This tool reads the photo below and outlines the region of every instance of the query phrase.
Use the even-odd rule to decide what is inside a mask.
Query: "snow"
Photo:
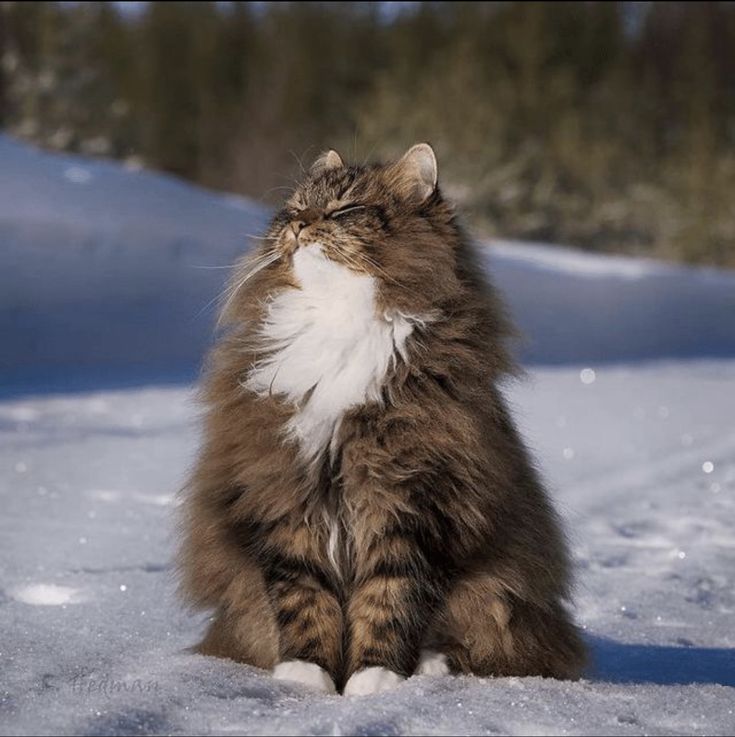
[[[230,264],[243,249],[246,233],[257,233],[268,213],[248,200],[201,191],[167,177],[79,158],[40,153],[0,136],[0,571],[0,734],[622,734],[732,734],[735,729],[735,390],[735,279],[734,274],[566,252],[544,246],[492,243],[488,263],[528,338],[523,354],[533,362],[527,378],[505,387],[516,416],[567,524],[577,571],[576,615],[594,652],[594,663],[581,682],[418,675],[389,692],[363,697],[318,695],[248,667],[189,653],[206,626],[206,614],[190,613],[176,599],[172,560],[176,542],[177,494],[197,449],[199,413],[190,383],[211,332],[213,313],[201,310],[220,290],[226,270],[197,268]]]
[[[91,159],[39,152],[0,134],[0,329],[4,350],[0,352],[1,391],[109,387],[195,378],[204,349],[210,344],[217,302],[228,268],[248,246],[248,236],[260,234],[269,215],[265,208],[245,198],[212,193],[162,175]],[[523,359],[534,364],[605,363],[660,358],[735,357],[735,273],[675,266],[622,257],[606,257],[539,245],[494,241],[486,247],[488,270],[505,295],[525,340],[519,346]]]
[[[32,605],[53,606],[63,605],[73,601],[77,593],[76,589],[50,584],[38,584],[34,585],[19,587],[15,592],[11,592],[11,598],[23,603]]]
[[[267,210],[243,198],[223,197],[169,177],[84,158],[39,152],[0,134],[0,330],[4,348],[0,353],[0,391],[78,386],[102,385],[115,386],[152,380],[177,381],[195,378],[202,353],[211,340],[217,294],[222,290],[228,266],[245,250],[247,235],[260,233],[267,218]]]
[[[584,680],[572,684],[539,679],[488,679],[416,676],[391,692],[363,698],[315,695],[251,668],[186,653],[202,631],[206,617],[185,612],[175,598],[171,562],[175,539],[175,498],[197,443],[197,412],[189,387],[157,387],[10,399],[0,402],[0,561],[0,621],[3,680],[0,690],[0,732],[7,734],[399,734],[673,734],[729,734],[735,727],[735,593],[732,578],[735,560],[735,360],[598,367],[594,384],[582,383],[578,367],[535,369],[526,381],[508,386],[508,394],[568,525],[578,570],[577,615],[594,650],[596,663]]]

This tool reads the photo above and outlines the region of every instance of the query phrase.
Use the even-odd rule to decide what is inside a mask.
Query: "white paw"
[[[328,673],[322,668],[316,664],[300,660],[280,662],[274,667],[272,674],[274,678],[281,680],[297,682],[307,687],[312,690],[328,694],[332,694],[336,692],[334,684]]]
[[[345,696],[362,695],[377,693],[393,689],[406,679],[404,677],[394,672],[382,667],[370,667],[355,673],[351,676],[346,685],[343,692]]]
[[[441,676],[448,675],[450,672],[446,655],[430,650],[422,650],[420,656],[419,662],[417,666],[414,674],[418,675]]]

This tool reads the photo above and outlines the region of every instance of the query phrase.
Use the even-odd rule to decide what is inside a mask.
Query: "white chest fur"
[[[375,300],[375,283],[373,277],[358,274],[324,256],[317,245],[296,250],[292,266],[301,288],[285,290],[273,299],[261,329],[262,338],[270,350],[268,356],[253,366],[245,386],[261,395],[274,394],[281,395],[298,408],[285,430],[299,442],[304,457],[311,460],[329,445],[346,410],[372,400],[379,401],[381,387],[395,354],[404,355],[406,341],[418,319],[398,314],[377,314]]]

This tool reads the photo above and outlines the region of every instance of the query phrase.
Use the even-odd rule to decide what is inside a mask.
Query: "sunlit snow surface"
[[[508,388],[517,416],[567,522],[578,568],[577,615],[596,654],[596,664],[584,680],[574,684],[539,679],[413,678],[391,693],[361,698],[312,696],[254,669],[187,653],[204,626],[204,617],[186,613],[175,599],[171,562],[175,539],[175,494],[192,460],[197,440],[197,411],[188,389],[152,388],[88,394],[7,399],[0,403],[0,734],[500,734],[732,734],[735,725],[735,360],[610,367],[591,365],[533,371],[525,382]]]
[[[197,413],[190,390],[160,385],[195,375],[212,332],[216,301],[231,264],[246,249],[249,234],[261,234],[269,213],[246,198],[217,195],[171,178],[109,162],[43,153],[0,135],[0,646],[0,734],[136,735],[141,734],[733,734],[735,723],[735,274],[584,254],[531,244],[492,243],[485,260],[526,339],[521,347],[526,362],[567,367],[534,369],[526,382],[508,388],[516,414],[567,523],[578,569],[577,616],[586,629],[596,662],[583,681],[573,684],[533,679],[413,678],[391,693],[359,699],[313,696],[250,668],[187,653],[206,625],[205,616],[188,614],[175,598],[171,560],[175,544],[176,495],[197,446]],[[102,392],[106,386],[150,387]]]

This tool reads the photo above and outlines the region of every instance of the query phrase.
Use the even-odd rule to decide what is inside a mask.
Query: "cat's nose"
[[[323,211],[317,208],[308,208],[298,212],[298,218],[291,221],[289,227],[297,239],[301,231],[306,227],[315,223],[323,218]]]
[[[290,222],[290,228],[297,239],[301,231],[305,226],[306,228],[306,223],[302,220],[298,220]]]

